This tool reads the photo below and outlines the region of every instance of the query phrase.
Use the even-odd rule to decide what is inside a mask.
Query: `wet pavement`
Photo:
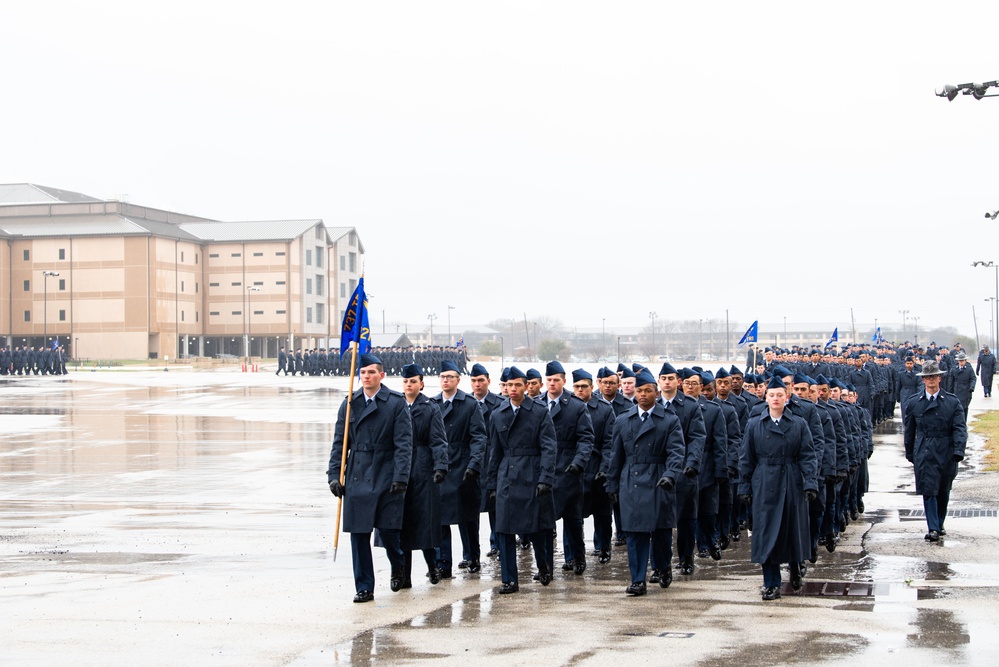
[[[376,601],[354,606],[348,538],[342,535],[336,563],[331,544],[336,505],[324,481],[333,419],[347,379],[276,377],[272,373],[244,374],[232,369],[196,372],[176,367],[169,371],[75,373],[65,378],[21,378],[0,382],[0,657],[3,664],[210,664],[214,665],[443,664],[606,664],[608,659],[639,664],[872,664],[999,664],[999,476],[980,473],[981,454],[974,438],[954,490],[945,540],[933,545],[922,540],[925,529],[897,421],[879,426],[865,515],[849,526],[834,554],[821,551],[801,593],[766,604],[759,599],[760,569],[748,562],[749,536],[725,551],[723,560],[697,559],[695,573],[643,598],[626,598],[627,566],[623,547],[606,566],[592,561],[583,577],[559,572],[549,588],[529,582],[533,553],[521,553],[521,592],[497,596],[498,563],[490,560],[479,575],[460,574],[436,586],[416,576],[413,589],[395,594],[387,590],[388,563],[376,548]],[[974,410],[999,408],[999,400],[974,397]],[[427,394],[438,391],[428,377]]]

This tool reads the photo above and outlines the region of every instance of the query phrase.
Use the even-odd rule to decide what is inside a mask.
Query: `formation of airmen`
[[[67,354],[64,347],[60,345],[53,348],[42,346],[35,347],[27,346],[17,346],[12,349],[9,345],[0,349],[0,375],[5,376],[46,375],[67,375]]]
[[[490,392],[491,376],[480,363],[471,367],[469,394],[459,390],[462,366],[448,360],[439,363],[442,392],[431,399],[422,394],[425,369],[415,361],[402,366],[403,394],[382,386],[385,365],[376,353],[360,355],[361,388],[340,407],[327,474],[332,493],[344,500],[344,530],[351,535],[357,603],[375,597],[370,541],[386,548],[392,568],[389,587],[394,591],[412,587],[412,550],[422,550],[430,585],[454,576],[450,525],[458,525],[463,556],[457,567],[474,576],[482,567],[478,538],[480,513],[487,513],[491,530],[487,558],[499,557],[502,595],[519,592],[518,550],[535,549],[534,580],[547,587],[555,574],[556,521],[562,520],[562,571],[582,577],[592,554],[601,565],[612,560],[612,547],[626,546],[631,579],[626,595],[645,596],[651,583],[667,589],[674,583],[674,562],[680,578],[693,573],[697,562],[720,561],[731,545],[752,530],[751,560],[763,569],[762,599],[780,598],[782,567],[787,566],[792,590],[799,590],[810,565],[818,563],[820,547],[832,553],[850,524],[863,514],[875,425],[892,417],[896,402],[917,398],[922,376],[939,377],[938,361],[953,355],[950,386],[963,391],[969,371],[963,350],[905,345],[852,346],[844,350],[767,349],[749,368],[676,368],[667,361],[656,373],[640,364],[600,369],[596,378],[581,368],[568,374],[558,360],[538,369],[503,368],[498,395]],[[587,550],[582,521],[593,516],[592,552]],[[350,423],[346,470],[341,470],[344,431]]]
[[[464,348],[451,348],[439,346],[372,348],[372,353],[382,359],[386,375],[399,377],[407,364],[415,363],[428,370],[427,374],[436,375],[441,363],[446,360],[455,363],[463,374],[468,373],[465,369],[467,360]],[[340,355],[339,349],[314,348],[289,352],[282,346],[279,351],[276,375],[323,376],[350,376],[351,358],[350,354]]]

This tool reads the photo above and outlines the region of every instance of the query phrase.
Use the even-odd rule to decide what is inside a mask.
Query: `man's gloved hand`
[[[540,497],[551,495],[552,491],[552,486],[548,484],[543,483],[539,483],[536,488],[535,496]]]
[[[401,482],[392,482],[390,489],[390,494],[401,494],[405,492],[407,488],[407,483]]]
[[[953,457],[954,462],[959,462],[963,461],[964,457],[964,456],[956,454]]]
[[[619,500],[619,494],[617,493],[608,493],[607,496],[611,503],[617,503]]]
[[[573,476],[578,476],[582,474],[583,469],[575,464],[571,464],[566,468],[565,472]]]
[[[603,471],[598,471],[595,476],[594,479],[596,481],[604,481],[608,478],[607,477],[606,473]]]
[[[808,488],[804,493],[807,502],[812,503],[817,497],[817,492]]]
[[[683,475],[689,479],[697,478],[698,472],[695,468],[688,466],[683,470]]]
[[[912,456],[906,455],[905,459],[910,463],[914,462]]]
[[[668,477],[664,476],[659,479],[656,486],[668,492],[674,489],[674,481]]]
[[[738,477],[738,472],[736,468],[732,467],[728,467],[727,470],[728,477],[730,480],[739,478]]]
[[[335,480],[331,482],[330,481],[329,486],[331,491],[334,496],[338,498],[343,498],[345,494],[345,489],[344,485],[339,482],[339,480]]]
[[[434,484],[438,484],[442,483],[446,475],[446,471],[442,469],[439,469],[434,471],[432,480]]]
[[[747,494],[739,494],[738,497],[739,501],[746,505],[752,505],[752,496]]]
[[[472,480],[478,479],[480,475],[479,471],[468,468],[463,474],[462,481],[465,482]]]
[[[867,455],[867,459],[870,459],[873,455],[873,449],[869,451]]]

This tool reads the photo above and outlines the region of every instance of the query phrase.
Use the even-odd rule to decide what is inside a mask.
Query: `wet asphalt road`
[[[461,574],[436,586],[417,576],[412,590],[394,594],[387,589],[387,562],[376,548],[376,601],[354,606],[348,539],[342,536],[337,562],[332,555],[335,503],[324,481],[333,419],[346,379],[281,377],[232,371],[163,371],[76,373],[67,378],[20,378],[0,384],[0,663],[17,665],[96,664],[326,665],[331,664],[500,664],[605,665],[610,660],[641,664],[940,664],[999,665],[999,518],[999,476],[981,473],[976,441],[955,485],[946,539],[938,545],[924,542],[925,524],[909,514],[922,506],[912,491],[911,467],[903,460],[898,421],[879,426],[866,514],[848,528],[834,554],[823,552],[806,579],[806,591],[838,595],[788,595],[774,603],[759,600],[760,569],[748,562],[749,536],[725,552],[722,562],[697,559],[695,574],[642,598],[626,599],[627,565],[623,547],[606,566],[593,562],[583,577],[560,573],[547,589],[529,582],[533,553],[521,554],[521,593],[496,596],[498,564],[489,561],[478,576]],[[975,396],[973,411],[996,401]]]

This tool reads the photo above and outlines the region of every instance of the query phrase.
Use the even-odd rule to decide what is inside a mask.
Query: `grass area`
[[[994,472],[999,471],[999,411],[992,411],[984,413],[980,413],[975,421],[971,423],[971,429],[984,437],[986,451],[984,461],[984,470]]]

